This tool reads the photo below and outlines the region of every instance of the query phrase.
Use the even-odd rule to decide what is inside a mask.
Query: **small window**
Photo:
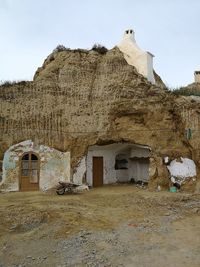
[[[126,155],[124,154],[118,154],[115,159],[115,168],[116,170],[123,169],[128,169],[128,160]]]
[[[130,31],[131,35],[133,32],[131,29]]]
[[[31,173],[30,178],[30,183],[38,183],[38,159],[36,155],[32,154],[31,155],[31,171],[30,169]]]
[[[31,154],[31,160],[38,160],[37,156],[35,154]]]
[[[127,30],[126,33],[127,34],[130,32]]]
[[[29,176],[29,154],[28,153],[26,154],[22,157],[22,176],[27,177],[25,176]]]
[[[22,157],[22,160],[29,160],[29,154],[28,153],[26,154]]]

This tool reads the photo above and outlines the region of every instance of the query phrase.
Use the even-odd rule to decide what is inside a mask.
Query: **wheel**
[[[59,195],[64,195],[65,191],[65,189],[63,188],[59,189],[55,192]]]
[[[66,193],[72,194],[73,192],[73,188],[69,187],[66,189]]]

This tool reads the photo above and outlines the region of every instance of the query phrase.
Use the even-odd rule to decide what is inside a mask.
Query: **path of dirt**
[[[0,194],[0,267],[53,266],[61,267],[68,266],[93,266],[158,267],[200,267],[200,195],[193,195],[180,193],[152,192],[137,188],[132,185],[122,185],[120,186],[107,186],[79,194],[59,196],[53,194],[38,192]]]

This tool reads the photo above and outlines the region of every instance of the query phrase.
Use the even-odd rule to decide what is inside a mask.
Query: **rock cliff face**
[[[103,55],[95,51],[77,50],[70,50],[55,52],[48,56],[42,67],[38,69],[32,82],[0,87],[0,132],[0,158],[11,145],[30,139],[39,144],[43,144],[64,151],[71,151],[72,161],[72,167],[75,167],[90,145],[97,144],[102,145],[117,142],[125,142],[141,144],[150,146],[152,150],[152,166],[160,166],[156,177],[164,177],[161,157],[167,155],[173,158],[177,156],[188,156],[194,159],[198,167],[199,161],[199,113],[198,100],[173,95],[161,86],[162,82],[157,75],[157,85],[153,85],[137,72],[133,66],[128,65],[118,48],[114,48]],[[192,128],[192,138],[188,140],[185,134],[186,128]]]

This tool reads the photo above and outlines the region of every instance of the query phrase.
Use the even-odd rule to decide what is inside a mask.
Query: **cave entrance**
[[[96,145],[89,147],[86,162],[86,166],[87,170],[86,175],[86,180],[88,184],[95,187],[105,184],[120,183],[133,181],[138,182],[136,181],[148,182],[149,176],[149,159],[151,150],[149,146],[136,144],[126,143],[115,143],[107,145],[99,146],[101,145]]]

